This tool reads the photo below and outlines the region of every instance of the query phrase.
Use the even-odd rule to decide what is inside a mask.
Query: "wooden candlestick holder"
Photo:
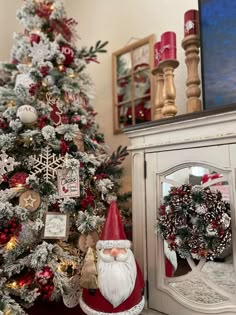
[[[164,106],[161,108],[161,112],[164,118],[165,117],[172,117],[176,115],[178,111],[177,108],[175,101],[176,95],[176,91],[174,81],[174,69],[178,67],[179,63],[177,60],[174,60],[170,59],[168,60],[164,60],[159,63],[159,69],[163,71],[163,76],[164,80],[163,91]]]
[[[185,51],[185,62],[187,66],[187,77],[186,84],[187,88],[186,92],[187,100],[187,112],[189,113],[194,112],[198,112],[202,110],[202,104],[200,98],[201,94],[201,90],[199,86],[200,84],[200,80],[198,72],[198,66],[200,58],[199,55],[200,39],[199,35],[193,35],[189,35],[185,37],[182,41],[182,46]]]
[[[154,120],[157,120],[163,118],[162,111],[162,109],[164,105],[163,93],[164,79],[163,74],[163,70],[158,67],[152,70],[152,74],[156,76],[156,90],[155,101],[154,116]]]

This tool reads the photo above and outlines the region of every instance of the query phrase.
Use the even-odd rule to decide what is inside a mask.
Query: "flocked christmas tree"
[[[95,121],[95,112],[91,104],[92,82],[85,70],[89,62],[97,61],[97,54],[105,52],[106,42],[98,41],[94,47],[77,49],[75,45],[76,36],[75,29],[77,23],[72,19],[67,18],[63,5],[58,0],[25,0],[22,7],[16,15],[24,27],[24,33],[15,35],[15,43],[11,53],[11,62],[1,63],[0,74],[0,238],[0,312],[12,314],[24,314],[26,308],[32,306],[37,299],[56,300],[62,297],[66,306],[73,307],[78,303],[80,274],[87,248],[94,246],[99,237],[99,229],[110,202],[118,195],[119,181],[122,171],[120,164],[127,154],[126,148],[119,148],[111,155],[107,147]]]

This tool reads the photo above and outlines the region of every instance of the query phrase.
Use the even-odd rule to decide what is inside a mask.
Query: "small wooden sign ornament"
[[[32,212],[38,209],[41,203],[41,199],[40,194],[32,190],[27,190],[20,195],[19,200],[19,204],[20,206],[25,208]]]
[[[65,168],[63,169],[59,169],[58,172],[57,176],[58,188],[58,193],[60,198],[73,197],[79,197],[80,195],[79,173],[79,169],[75,170],[70,170]]]
[[[45,223],[43,235],[43,239],[58,239],[67,240],[69,231],[69,216],[66,214],[55,212],[47,212],[45,218]]]
[[[95,230],[87,233],[84,233],[79,236],[78,243],[78,247],[82,252],[86,253],[89,247],[90,248],[95,248],[97,241],[98,243],[99,237],[98,232]]]

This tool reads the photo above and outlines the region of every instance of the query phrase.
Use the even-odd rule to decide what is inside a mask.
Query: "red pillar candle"
[[[184,18],[184,35],[185,37],[189,35],[199,35],[199,11],[193,9],[186,12],[185,11]]]
[[[156,42],[154,46],[154,67],[156,68],[161,60],[161,42],[159,41],[160,42]]]
[[[166,32],[161,35],[161,44],[162,62],[163,60],[172,59],[176,59],[176,34],[173,32]]]

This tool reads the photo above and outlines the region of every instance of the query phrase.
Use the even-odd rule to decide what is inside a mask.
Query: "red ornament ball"
[[[69,66],[74,60],[75,53],[73,49],[68,45],[64,45],[60,47],[60,49],[63,55],[65,56],[64,65]]]
[[[40,38],[41,39],[39,34],[35,33],[31,33],[29,39],[31,44],[36,43],[38,44],[40,42]]]
[[[41,285],[45,286],[48,285],[49,281],[53,279],[54,275],[50,267],[48,266],[46,266],[41,270],[36,273],[36,282]]]
[[[16,187],[22,185],[22,186],[26,184],[26,180],[29,175],[27,173],[23,172],[19,172],[15,173],[9,180],[9,183],[10,187]]]
[[[35,271],[33,270],[31,270],[21,276],[20,277],[18,280],[18,284],[20,287],[24,286],[28,286],[32,285],[33,282],[35,277]]]

